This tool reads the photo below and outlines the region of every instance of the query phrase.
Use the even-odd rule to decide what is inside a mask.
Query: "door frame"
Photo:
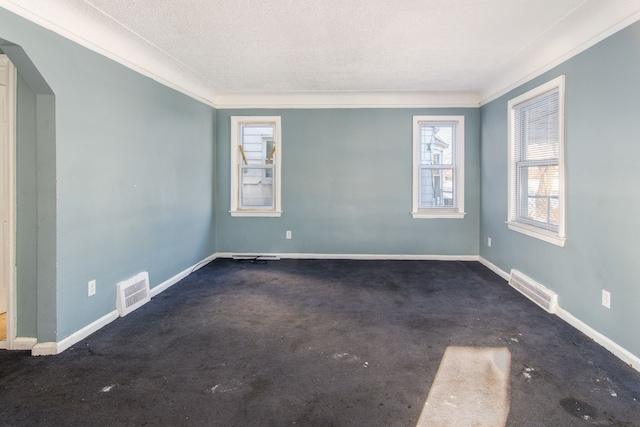
[[[16,116],[16,98],[17,76],[16,69],[6,55],[0,53],[0,69],[6,72],[7,102],[6,110],[7,114],[6,121],[8,125],[8,138],[0,143],[4,145],[2,149],[7,155],[2,166],[7,193],[8,212],[6,225],[2,224],[6,232],[4,241],[0,243],[5,246],[6,259],[0,261],[7,264],[5,277],[6,295],[0,295],[0,298],[6,298],[6,312],[7,336],[6,340],[0,341],[0,348],[14,349],[15,341],[17,334],[17,315],[16,262],[16,179],[15,172],[16,159],[15,155],[16,145],[15,138]]]

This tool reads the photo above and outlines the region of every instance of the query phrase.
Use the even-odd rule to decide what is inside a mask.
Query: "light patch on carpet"
[[[510,407],[509,393],[510,351],[506,348],[447,347],[416,427],[458,427],[463,426],[486,427],[505,427]]]
[[[336,353],[332,355],[335,360],[345,360],[349,362],[356,362],[360,360],[360,359],[361,358],[356,355],[352,355],[348,353]]]

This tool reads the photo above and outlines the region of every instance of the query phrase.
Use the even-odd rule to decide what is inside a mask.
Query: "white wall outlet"
[[[292,239],[292,231],[288,230],[286,232],[286,239]]]
[[[88,282],[88,295],[89,297],[94,295],[96,292],[96,281],[95,279]]]
[[[487,243],[488,247],[491,247],[492,246],[492,242],[491,237],[488,237],[487,239]]]
[[[603,289],[602,292],[602,305],[607,308],[610,309],[611,299],[610,292],[607,291]]]

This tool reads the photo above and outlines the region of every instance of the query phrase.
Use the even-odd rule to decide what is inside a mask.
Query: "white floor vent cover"
[[[512,268],[510,277],[509,284],[538,305],[550,313],[555,313],[558,305],[557,298],[557,294],[553,292],[517,270],[513,269]]]
[[[124,316],[150,301],[150,293],[148,272],[143,272],[127,280],[121,282],[117,284],[117,299],[116,304],[120,317]]]

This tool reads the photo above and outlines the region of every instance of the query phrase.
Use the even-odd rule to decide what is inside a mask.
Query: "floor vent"
[[[116,304],[120,317],[123,317],[146,303],[150,301],[150,293],[148,272],[143,272],[127,280],[121,282],[117,284],[117,299]]]
[[[553,292],[517,270],[513,269],[512,268],[510,277],[509,284],[528,298],[550,313],[555,313],[558,305],[557,298],[557,294]]]
[[[248,260],[263,261],[280,260],[280,257],[277,255],[263,255],[241,254],[233,254],[231,259],[238,260]]]

